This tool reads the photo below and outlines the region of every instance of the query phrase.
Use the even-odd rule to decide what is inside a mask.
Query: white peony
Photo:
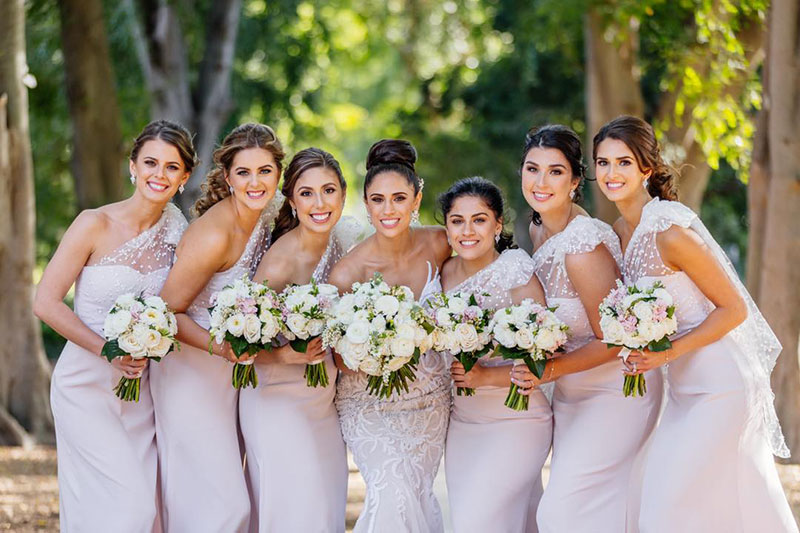
[[[413,341],[406,338],[396,337],[391,340],[391,352],[394,357],[409,358],[414,354],[415,347]]]
[[[334,297],[338,296],[338,289],[336,286],[329,284],[317,284],[319,296],[323,296]]]
[[[516,344],[516,339],[515,334],[508,325],[504,324],[499,326],[494,329],[494,337],[497,342],[504,346],[508,348],[514,348]]]
[[[360,310],[355,311],[352,318],[352,322],[370,321],[369,320],[369,313],[367,310],[363,309],[358,309]]]
[[[157,346],[161,342],[162,336],[157,330],[152,329],[148,328],[147,333],[144,344],[147,350],[151,350]]]
[[[159,329],[166,329],[168,325],[166,317],[163,312],[153,308],[149,308],[144,311],[141,316],[141,320],[145,323],[153,326]]]
[[[348,327],[345,334],[347,338],[351,343],[358,344],[362,344],[368,342],[370,331],[370,323],[365,321],[356,321],[351,324]]]
[[[235,305],[236,301],[236,292],[232,289],[228,288],[221,291],[217,293],[215,305],[226,307],[231,307]]]
[[[244,331],[244,325],[245,319],[243,313],[237,313],[232,316],[226,321],[226,325],[227,331],[235,337],[241,337]]]
[[[531,312],[530,308],[526,306],[520,306],[512,308],[511,320],[514,324],[521,325],[527,322],[529,316]]]
[[[439,308],[436,312],[436,321],[438,325],[445,327],[451,326],[453,322],[447,308]]]
[[[119,296],[116,300],[115,305],[124,309],[130,308],[136,301],[135,296],[130,293],[126,293]]]
[[[370,327],[371,331],[378,334],[383,333],[386,329],[386,322],[385,318],[381,315],[376,315],[370,323]]]
[[[126,331],[131,323],[132,317],[131,313],[129,311],[122,309],[108,315],[107,316],[104,322],[104,334],[106,338],[112,339],[117,337]]]
[[[404,323],[397,326],[396,331],[396,336],[409,341],[413,344],[414,340],[416,336],[416,328],[412,321],[412,323]]]
[[[375,310],[389,317],[393,317],[398,311],[400,307],[400,303],[397,298],[391,295],[382,295],[375,302]]]
[[[463,312],[467,306],[467,301],[462,298],[458,297],[453,297],[449,299],[448,306],[450,313],[455,314],[459,314]]]
[[[165,303],[160,297],[156,296],[150,296],[146,298],[145,297],[144,301],[147,306],[163,312],[166,312],[167,307]]]
[[[551,353],[556,351],[559,347],[561,338],[553,330],[547,329],[540,329],[535,336],[535,345],[540,350]]]
[[[261,322],[257,316],[253,314],[249,314],[245,316],[244,327],[244,336],[247,341],[252,344],[258,343],[261,337]]]
[[[653,296],[657,298],[658,302],[668,307],[672,305],[674,301],[670,293],[666,289],[662,288],[658,288],[653,291]]]

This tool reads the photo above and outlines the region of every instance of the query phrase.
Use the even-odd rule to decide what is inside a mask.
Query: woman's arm
[[[525,299],[532,299],[541,305],[546,306],[546,300],[543,288],[536,274],[534,273],[526,284],[513,288],[510,292],[513,305],[517,305]]]
[[[99,356],[106,340],[91,329],[62,301],[95,250],[95,243],[102,233],[108,229],[105,216],[96,211],[83,211],[75,220],[64,235],[55,253],[45,269],[37,289],[34,304],[34,314],[40,319],[69,341],[94,354]],[[136,377],[147,364],[147,359],[134,360],[129,355],[112,360],[112,365],[119,369],[127,377]]]
[[[471,368],[469,372],[465,372],[464,366],[460,362],[456,361],[451,364],[451,373],[456,387],[469,388],[475,388],[485,386],[506,387],[510,385],[510,371],[511,365],[490,366],[483,366],[478,362]]]
[[[684,271],[705,296],[715,305],[715,309],[710,313],[701,324],[673,342],[670,349],[660,352],[652,352],[648,350],[631,354],[627,360],[630,365],[636,364],[639,373],[646,371],[674,360],[690,352],[719,340],[747,318],[747,309],[746,304],[720,263],[702,239],[692,230],[677,226],[673,226],[657,235],[656,242],[663,262],[672,269]],[[683,303],[677,299],[674,304],[678,307]]]

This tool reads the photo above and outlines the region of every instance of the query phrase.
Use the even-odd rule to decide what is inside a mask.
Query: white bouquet
[[[568,327],[553,312],[555,308],[546,308],[531,299],[525,299],[518,305],[497,310],[489,324],[496,346],[496,353],[504,358],[522,361],[537,378],[541,379],[548,357],[561,348],[567,341]],[[504,405],[518,411],[527,410],[529,397],[518,394],[518,387],[512,383]]]
[[[603,341],[610,346],[620,346],[624,347],[619,356],[626,360],[631,351],[646,348],[652,351],[663,351],[672,347],[668,336],[676,332],[677,328],[673,298],[660,281],[644,281],[627,287],[618,279],[617,285],[601,303],[599,307],[600,317],[600,325],[603,335]],[[626,375],[623,386],[624,396],[643,396],[646,392],[646,383],[643,373],[633,376]]]
[[[283,328],[282,332],[294,350],[305,354],[309,342],[323,333],[326,323],[333,318],[333,311],[338,298],[338,290],[335,286],[328,284],[318,284],[312,281],[309,285],[290,285],[281,293]],[[313,364],[307,364],[304,373],[309,387],[328,386],[329,380],[323,360]]]
[[[136,296],[130,293],[125,293],[117,298],[105,320],[103,328],[106,341],[100,353],[111,361],[116,357],[128,355],[135,359],[145,358],[159,361],[178,345],[175,336],[177,332],[177,323],[174,315],[159,296]],[[139,402],[141,377],[129,378],[122,376],[114,389],[117,396],[123,400]]]
[[[366,390],[372,394],[387,398],[400,389],[408,392],[408,381],[414,381],[416,368],[420,355],[429,349],[431,345],[429,333],[431,329],[427,316],[420,306],[415,303],[412,291],[406,286],[390,286],[384,282],[381,274],[377,273],[369,282],[353,284],[351,293],[341,296],[323,334],[323,345],[335,349],[341,356],[346,366],[353,370],[366,372],[369,376]]]
[[[444,293],[439,293],[432,302],[430,314],[433,324],[431,335],[433,349],[440,352],[447,351],[464,366],[465,371],[469,372],[480,358],[490,352],[492,339],[489,328],[489,324],[493,314],[493,310],[481,308],[483,295],[465,294],[457,293],[450,296]],[[460,387],[456,389],[458,395],[474,396],[475,392],[472,388]]]
[[[252,282],[245,276],[212,295],[210,313],[210,330],[209,353],[212,353],[212,343],[228,342],[237,357],[245,353],[253,355],[265,349],[270,350],[277,344],[276,339],[282,328],[280,301],[277,293],[264,284]],[[232,375],[232,386],[238,389],[248,386],[256,387],[258,383],[257,374],[251,361],[234,364]]]

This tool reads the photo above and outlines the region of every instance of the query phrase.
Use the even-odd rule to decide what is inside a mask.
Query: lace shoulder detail
[[[177,246],[184,232],[188,226],[188,221],[178,207],[174,204],[170,202],[167,205],[164,212],[165,224],[165,233],[164,238],[165,242],[173,246]]]
[[[642,212],[641,221],[637,229],[641,228],[640,233],[659,233],[664,231],[675,225],[685,228],[689,228],[699,216],[689,207],[677,201],[661,200],[656,197],[646,204]]]
[[[267,227],[270,231],[274,226],[274,222],[278,215],[281,208],[286,200],[285,196],[281,192],[281,191],[277,189],[273,198],[264,209],[261,215],[261,220],[264,220]]]
[[[534,266],[530,256],[523,249],[509,249],[502,252],[498,258],[488,266],[449,290],[448,293],[454,294],[459,292],[478,295],[485,293],[489,295],[487,304],[492,307],[498,307],[510,304],[510,290],[528,283],[534,272]]]
[[[349,216],[342,216],[339,221],[335,226],[332,233],[332,238],[338,242],[344,254],[350,251],[353,247],[364,239],[365,228],[355,217]]]

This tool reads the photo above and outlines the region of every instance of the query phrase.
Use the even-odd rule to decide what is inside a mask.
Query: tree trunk
[[[49,403],[49,388],[50,366],[45,357],[38,324],[33,315],[33,279],[35,237],[33,169],[29,132],[27,90],[23,83],[27,70],[24,33],[25,25],[23,0],[4,0],[0,5],[0,318],[0,396],[0,432],[0,444],[28,444],[27,433],[42,442],[52,442],[53,426]]]
[[[748,240],[746,272],[747,287],[754,299],[758,299],[760,293],[761,269],[765,226],[767,210],[767,197],[769,182],[769,167],[768,126],[769,113],[767,112],[768,104],[764,105],[758,114],[747,193],[748,197]],[[763,71],[763,88],[768,88],[769,66],[765,64]]]
[[[587,159],[591,160],[592,139],[603,124],[622,114],[642,116],[644,107],[636,64],[638,36],[638,27],[632,26],[624,29],[624,40],[618,43],[612,41],[614,33],[618,33],[620,29],[608,24],[596,9],[589,9],[584,21],[586,65],[587,138],[586,147]],[[620,216],[614,204],[608,201],[594,182],[591,191],[595,216],[610,223]]]
[[[61,32],[65,64],[65,76],[68,101],[73,129],[73,145],[71,165],[79,209],[93,208],[122,198],[125,193],[125,181],[121,174],[123,158],[123,146],[120,128],[120,112],[117,100],[102,7],[100,0],[61,0],[59,4],[61,21]]]
[[[140,0],[140,11],[144,16],[144,25],[140,24],[131,0],[125,0],[135,39],[139,35],[147,45],[138,47],[137,52],[151,97],[151,117],[177,120],[195,134],[195,146],[200,162],[177,201],[184,213],[188,215],[194,202],[200,194],[200,186],[211,166],[213,150],[221,135],[221,130],[233,108],[230,86],[231,75],[242,0],[220,0],[212,3],[206,22],[205,48],[197,83],[192,87],[188,66],[186,45],[175,6],[166,0]]]
[[[773,386],[777,392],[776,406],[794,462],[800,459],[800,367],[798,360],[798,339],[800,334],[800,263],[800,138],[797,134],[797,125],[800,121],[800,3],[796,0],[772,0],[771,5],[768,54],[769,83],[767,87],[768,123],[769,176],[758,301],[764,314],[783,345],[783,350],[772,377]]]

